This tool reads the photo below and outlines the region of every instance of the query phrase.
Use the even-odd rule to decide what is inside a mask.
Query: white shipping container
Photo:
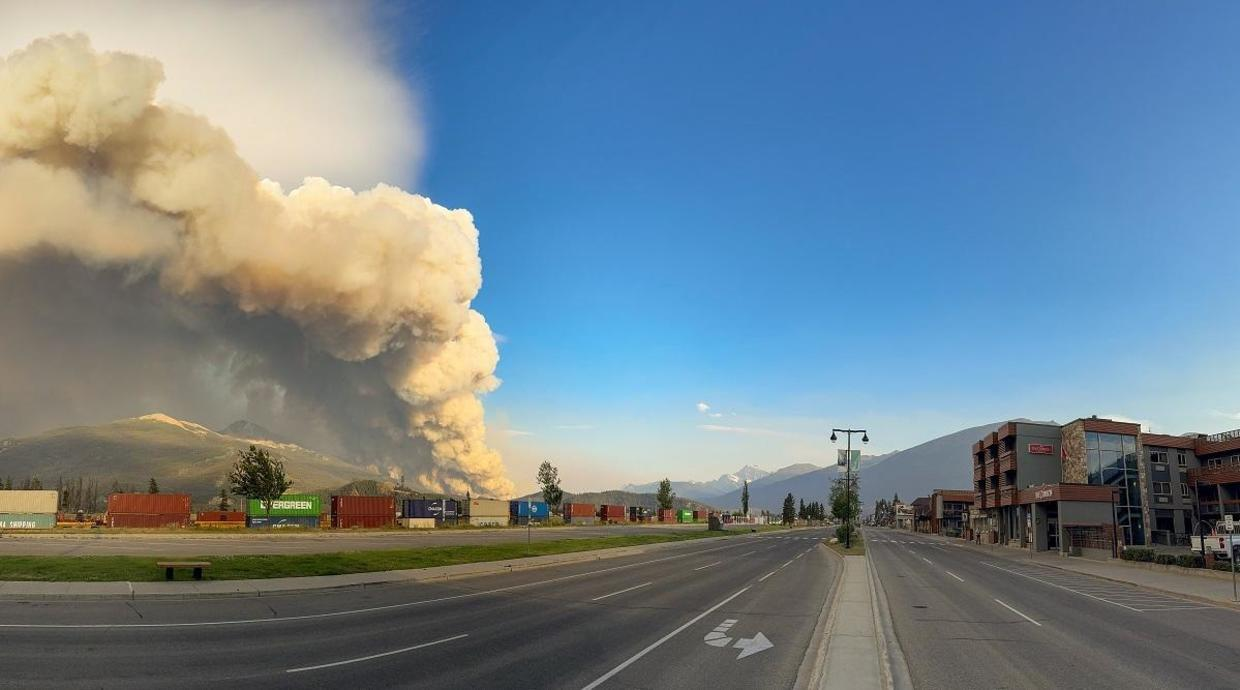
[[[0,490],[0,513],[56,513],[58,509],[58,492],[54,490]]]
[[[435,518],[401,518],[397,520],[401,527],[413,529],[433,529],[437,526]]]
[[[472,499],[469,504],[469,515],[471,518],[476,517],[498,517],[502,518],[505,525],[509,516],[509,501],[486,499]]]
[[[485,516],[471,515],[468,522],[472,526],[503,526],[507,524],[508,518],[506,515],[502,517],[496,516]]]

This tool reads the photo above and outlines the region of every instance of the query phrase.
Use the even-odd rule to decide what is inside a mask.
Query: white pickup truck
[[[1240,534],[1211,534],[1204,537],[1196,536],[1191,537],[1191,550],[1198,553],[1203,553],[1203,540],[1205,548],[1217,558],[1224,559],[1229,559],[1228,541],[1230,536],[1233,542],[1231,552],[1240,558]]]

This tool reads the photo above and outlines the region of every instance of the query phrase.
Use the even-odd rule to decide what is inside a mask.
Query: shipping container
[[[190,515],[187,511],[174,513],[120,513],[108,512],[106,522],[107,527],[124,528],[149,528],[190,527]]]
[[[476,515],[471,515],[468,519],[471,526],[485,527],[500,526],[505,526],[508,522],[509,518],[506,516]]]
[[[658,518],[659,522],[676,522],[676,511],[671,509],[658,510]]]
[[[630,506],[628,510],[628,519],[632,522],[646,522],[650,521],[651,515],[649,509],[639,506]]]
[[[58,509],[58,492],[54,490],[8,490],[0,492],[0,513],[56,513]]]
[[[284,516],[317,517],[322,511],[322,503],[320,495],[310,494],[285,494],[272,502],[270,516]],[[257,499],[248,499],[246,506],[246,513],[250,515],[260,515],[265,517],[268,515],[264,501]]]
[[[140,493],[117,493],[108,495],[107,508],[107,513],[146,514],[150,515],[161,514],[174,514],[184,513],[187,521],[190,511],[190,498],[189,494],[167,493],[146,494]]]
[[[682,523],[689,523],[693,521],[693,511],[686,509],[682,509],[677,512],[677,522]]]
[[[459,503],[454,499],[406,499],[401,502],[401,516],[405,518],[433,518],[438,520],[453,519],[459,514]]]
[[[601,521],[605,523],[625,522],[627,518],[626,506],[605,504],[599,506],[598,512],[598,516]]]
[[[582,516],[578,516],[566,515],[564,518],[565,522],[574,525],[594,525],[598,523],[598,519],[596,515]]]
[[[395,517],[392,512],[385,515],[370,515],[336,514],[332,515],[332,527],[338,529],[350,529],[357,528],[366,529],[389,528],[395,526]]]
[[[396,515],[395,498],[391,496],[332,496],[330,500],[331,513],[334,525],[336,516],[346,516],[387,517],[389,526],[393,524]]]
[[[197,513],[195,522],[199,523],[204,522],[236,522],[245,523],[246,513],[242,511],[202,511]]]
[[[692,511],[693,522],[701,522],[707,520],[708,511],[696,509]]]
[[[399,526],[411,529],[435,529],[437,522],[436,518],[420,517],[413,517],[411,518],[401,518],[397,521]]]
[[[473,499],[469,501],[466,512],[469,517],[498,517],[506,519],[509,515],[509,505],[508,501],[497,500],[493,499]]]
[[[509,516],[515,518],[532,518],[535,523],[549,518],[550,513],[548,504],[544,502],[515,500],[510,502],[509,507]]]
[[[5,513],[0,515],[0,529],[53,529],[56,524],[56,513]]]
[[[320,516],[272,516],[268,518],[264,516],[248,515],[246,521],[247,527],[254,528],[289,529],[315,529],[320,527]]]
[[[563,507],[563,514],[566,519],[570,517],[593,517],[596,513],[596,509],[594,505],[581,503],[566,503]]]

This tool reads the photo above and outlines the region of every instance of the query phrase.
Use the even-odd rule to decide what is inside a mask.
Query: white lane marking
[[[738,544],[728,544],[712,548],[673,555],[652,560],[626,564],[580,573],[492,589],[434,598],[358,609],[272,618],[172,623],[81,624],[38,624],[0,623],[0,629],[137,629],[210,627],[215,626],[265,624],[331,618],[407,608],[415,606],[476,597],[584,577],[617,570],[698,555],[736,546]]]
[[[745,553],[739,555],[738,557],[742,557],[750,555],[756,552],[756,550],[752,550]]]
[[[962,578],[950,571],[943,571],[947,574],[952,577],[963,583],[964,582],[963,578]]]
[[[631,657],[604,674],[591,683],[585,686],[582,690],[593,690],[641,658],[695,623],[747,591],[751,587],[747,586],[729,596],[657,640]]]
[[[781,569],[789,565],[794,561],[790,560],[780,566]]]
[[[399,654],[465,638],[468,634],[459,635],[409,647],[346,660],[311,666],[287,669],[285,673],[297,673],[322,669],[356,663]]]
[[[647,582],[635,586],[593,598],[591,601],[597,601],[628,592],[647,586],[651,585],[653,582]]]
[[[742,652],[736,657],[737,661],[746,657],[774,647],[774,645],[762,632],[758,632],[753,638],[740,638],[732,647],[742,649]]]
[[[922,557],[922,560],[929,564],[933,565],[933,563],[928,559],[924,557]]]
[[[715,565],[719,565],[722,561],[718,561],[713,563],[697,567],[692,570],[697,571],[715,566]]]
[[[708,645],[722,648],[727,646],[733,639],[726,635],[729,629],[738,622],[738,619],[725,619],[721,624],[705,635],[703,639],[704,643]]]
[[[765,580],[774,574],[775,574],[776,571],[771,571],[765,575],[760,578],[759,578],[758,582],[761,582]]]
[[[802,552],[795,557],[795,559],[799,559],[804,556],[806,552]]]
[[[1029,622],[1042,628],[1042,624],[1033,619],[1002,601],[996,598],[995,601],[1004,607],[1020,616]]]
[[[989,563],[982,563],[987,566],[1006,572],[1024,577],[1039,582],[1100,601],[1118,606],[1134,612],[1141,612],[1141,609],[1134,608],[1114,601],[1076,590],[1045,580],[1015,571],[1006,569]]]

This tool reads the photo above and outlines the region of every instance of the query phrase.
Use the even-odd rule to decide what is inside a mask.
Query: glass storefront
[[[1096,485],[1108,485],[1119,487],[1116,509],[1116,518],[1126,544],[1145,544],[1144,531],[1138,473],[1138,461],[1136,437],[1131,435],[1102,433],[1086,431],[1088,483]]]

